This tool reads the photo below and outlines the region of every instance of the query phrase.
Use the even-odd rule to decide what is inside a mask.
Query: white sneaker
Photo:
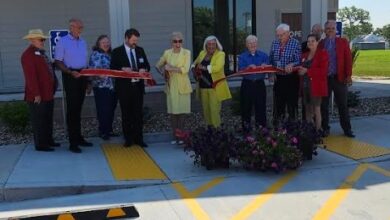
[[[176,142],[178,141],[174,140],[170,142],[172,145],[176,145],[178,143]]]
[[[184,141],[181,140],[176,143],[179,145],[185,144],[184,143]]]

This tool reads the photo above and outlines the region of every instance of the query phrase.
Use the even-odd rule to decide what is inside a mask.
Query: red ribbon
[[[255,68],[251,68],[249,67],[236,73],[234,73],[224,78],[219,79],[214,82],[213,83],[213,88],[215,88],[217,84],[224,80],[229,79],[227,78],[238,77],[248,75],[258,74],[277,73],[284,72],[286,71],[282,68],[279,68],[269,65],[265,66],[256,66]],[[299,68],[299,66],[295,66],[297,67],[293,67],[293,72],[297,71]]]
[[[142,79],[146,80],[146,84],[149,86],[153,86],[157,84],[156,83],[152,76],[153,75],[149,72],[134,72],[136,71],[128,72],[119,70],[101,69],[85,69],[81,70],[80,74],[84,76],[103,76],[120,78],[135,79]]]

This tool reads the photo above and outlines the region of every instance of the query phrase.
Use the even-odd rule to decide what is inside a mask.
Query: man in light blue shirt
[[[240,92],[242,124],[245,134],[251,130],[251,114],[254,106],[255,112],[255,125],[258,126],[263,126],[263,127],[267,125],[266,114],[266,89],[264,81],[265,74],[253,74],[244,76],[242,82]],[[243,70],[247,68],[254,68],[257,66],[263,66],[269,64],[269,58],[267,54],[257,49],[258,40],[256,36],[250,34],[246,39],[246,44],[247,50],[240,55],[238,60],[239,70]]]
[[[69,34],[63,37],[58,41],[55,52],[55,62],[57,66],[62,72],[63,83],[66,96],[66,117],[68,136],[70,145],[69,150],[74,153],[81,153],[79,146],[92,146],[92,144],[86,141],[81,134],[81,112],[87,85],[87,79],[80,75],[80,71],[87,66],[87,45],[84,39],[80,38],[83,28],[83,24],[81,20],[73,18],[69,20]]]

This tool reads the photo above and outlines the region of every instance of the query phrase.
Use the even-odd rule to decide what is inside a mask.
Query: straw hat
[[[43,38],[45,39],[50,37],[44,35],[42,30],[40,29],[31,29],[26,36],[23,37],[23,39],[30,39],[39,38]]]

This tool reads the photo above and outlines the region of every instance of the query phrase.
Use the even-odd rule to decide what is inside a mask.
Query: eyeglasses
[[[173,43],[182,43],[184,41],[182,40],[172,40]]]
[[[39,39],[40,42],[45,42],[47,40],[45,39]]]

